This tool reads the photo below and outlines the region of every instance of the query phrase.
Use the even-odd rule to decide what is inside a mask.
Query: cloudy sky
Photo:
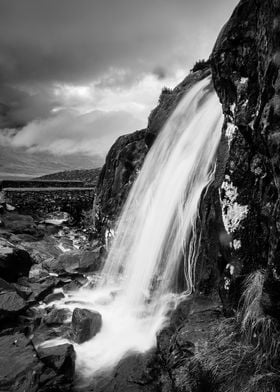
[[[0,0],[0,145],[8,149],[21,149],[30,154],[49,153],[57,156],[76,154],[103,159],[112,142],[120,135],[145,127],[150,110],[156,105],[159,94],[163,86],[173,87],[184,77],[197,59],[208,58],[219,31],[233,10],[238,0]]]

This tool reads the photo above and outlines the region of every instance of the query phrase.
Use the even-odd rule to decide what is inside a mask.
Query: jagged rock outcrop
[[[220,255],[216,255],[222,272],[221,292],[225,307],[230,312],[240,298],[240,289],[244,276],[257,269],[266,269],[265,294],[264,303],[266,310],[276,317],[280,317],[280,208],[279,200],[280,186],[280,33],[280,0],[241,0],[229,21],[222,30],[215,45],[211,58],[212,70],[214,85],[222,103],[225,119],[219,151],[215,185],[212,189],[212,209],[221,204],[215,211],[214,218],[216,226],[222,221],[227,232],[220,230]]]
[[[119,215],[122,207],[141,167],[145,157],[153,143],[156,137],[184,94],[198,81],[201,80],[210,74],[210,69],[207,67],[192,73],[191,73],[177,86],[173,90],[165,88],[163,89],[157,106],[151,113],[148,120],[147,128],[118,138],[111,148],[106,158],[106,162],[102,169],[99,179],[95,204],[97,213],[96,228],[100,230],[105,229],[107,221],[111,225]]]

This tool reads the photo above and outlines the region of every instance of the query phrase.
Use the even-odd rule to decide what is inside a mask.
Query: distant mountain
[[[76,180],[83,181],[86,185],[95,187],[97,184],[100,172],[101,172],[101,168],[97,168],[93,169],[86,169],[68,170],[46,175],[37,178],[40,178],[38,179],[51,180],[67,180],[65,181]]]
[[[0,146],[0,179],[32,178],[59,172],[64,171],[74,170],[78,168],[81,169],[97,168],[103,165],[104,161],[103,157],[99,156],[91,156],[81,153],[62,155],[55,155],[48,152],[30,152],[23,147]]]

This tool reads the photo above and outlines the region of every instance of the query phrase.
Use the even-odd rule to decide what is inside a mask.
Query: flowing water
[[[180,267],[185,276],[184,296],[188,295],[194,290],[194,281],[197,237],[194,229],[200,200],[203,191],[212,180],[216,152],[222,125],[222,114],[218,99],[210,86],[210,78],[199,82],[187,92],[165,125],[147,156],[142,169],[130,193],[121,215],[114,240],[99,281],[94,289],[84,288],[71,294],[58,304],[59,307],[67,307],[71,310],[78,306],[101,312],[103,322],[101,331],[91,340],[75,347],[77,354],[77,367],[84,376],[90,376],[105,369],[113,368],[121,358],[130,352],[144,352],[156,344],[156,334],[165,322],[167,311],[183,296],[177,293],[176,283]]]

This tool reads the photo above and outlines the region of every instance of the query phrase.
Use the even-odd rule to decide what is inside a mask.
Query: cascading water
[[[157,331],[161,328],[172,303],[178,298],[175,288],[176,279],[180,265],[184,259],[185,285],[185,295],[190,294],[194,288],[195,256],[195,234],[193,228],[197,217],[199,201],[204,188],[208,185],[212,178],[215,154],[220,137],[222,122],[221,108],[215,93],[210,90],[210,77],[196,84],[189,90],[165,125],[146,158],[142,169],[130,193],[122,213],[113,243],[101,275],[99,283],[92,289],[84,288],[67,296],[58,306],[73,310],[76,306],[100,311],[103,322],[101,331],[91,340],[75,347],[77,355],[77,366],[84,376],[90,376],[105,369],[110,369],[126,354],[133,351],[144,352],[155,344]]]

